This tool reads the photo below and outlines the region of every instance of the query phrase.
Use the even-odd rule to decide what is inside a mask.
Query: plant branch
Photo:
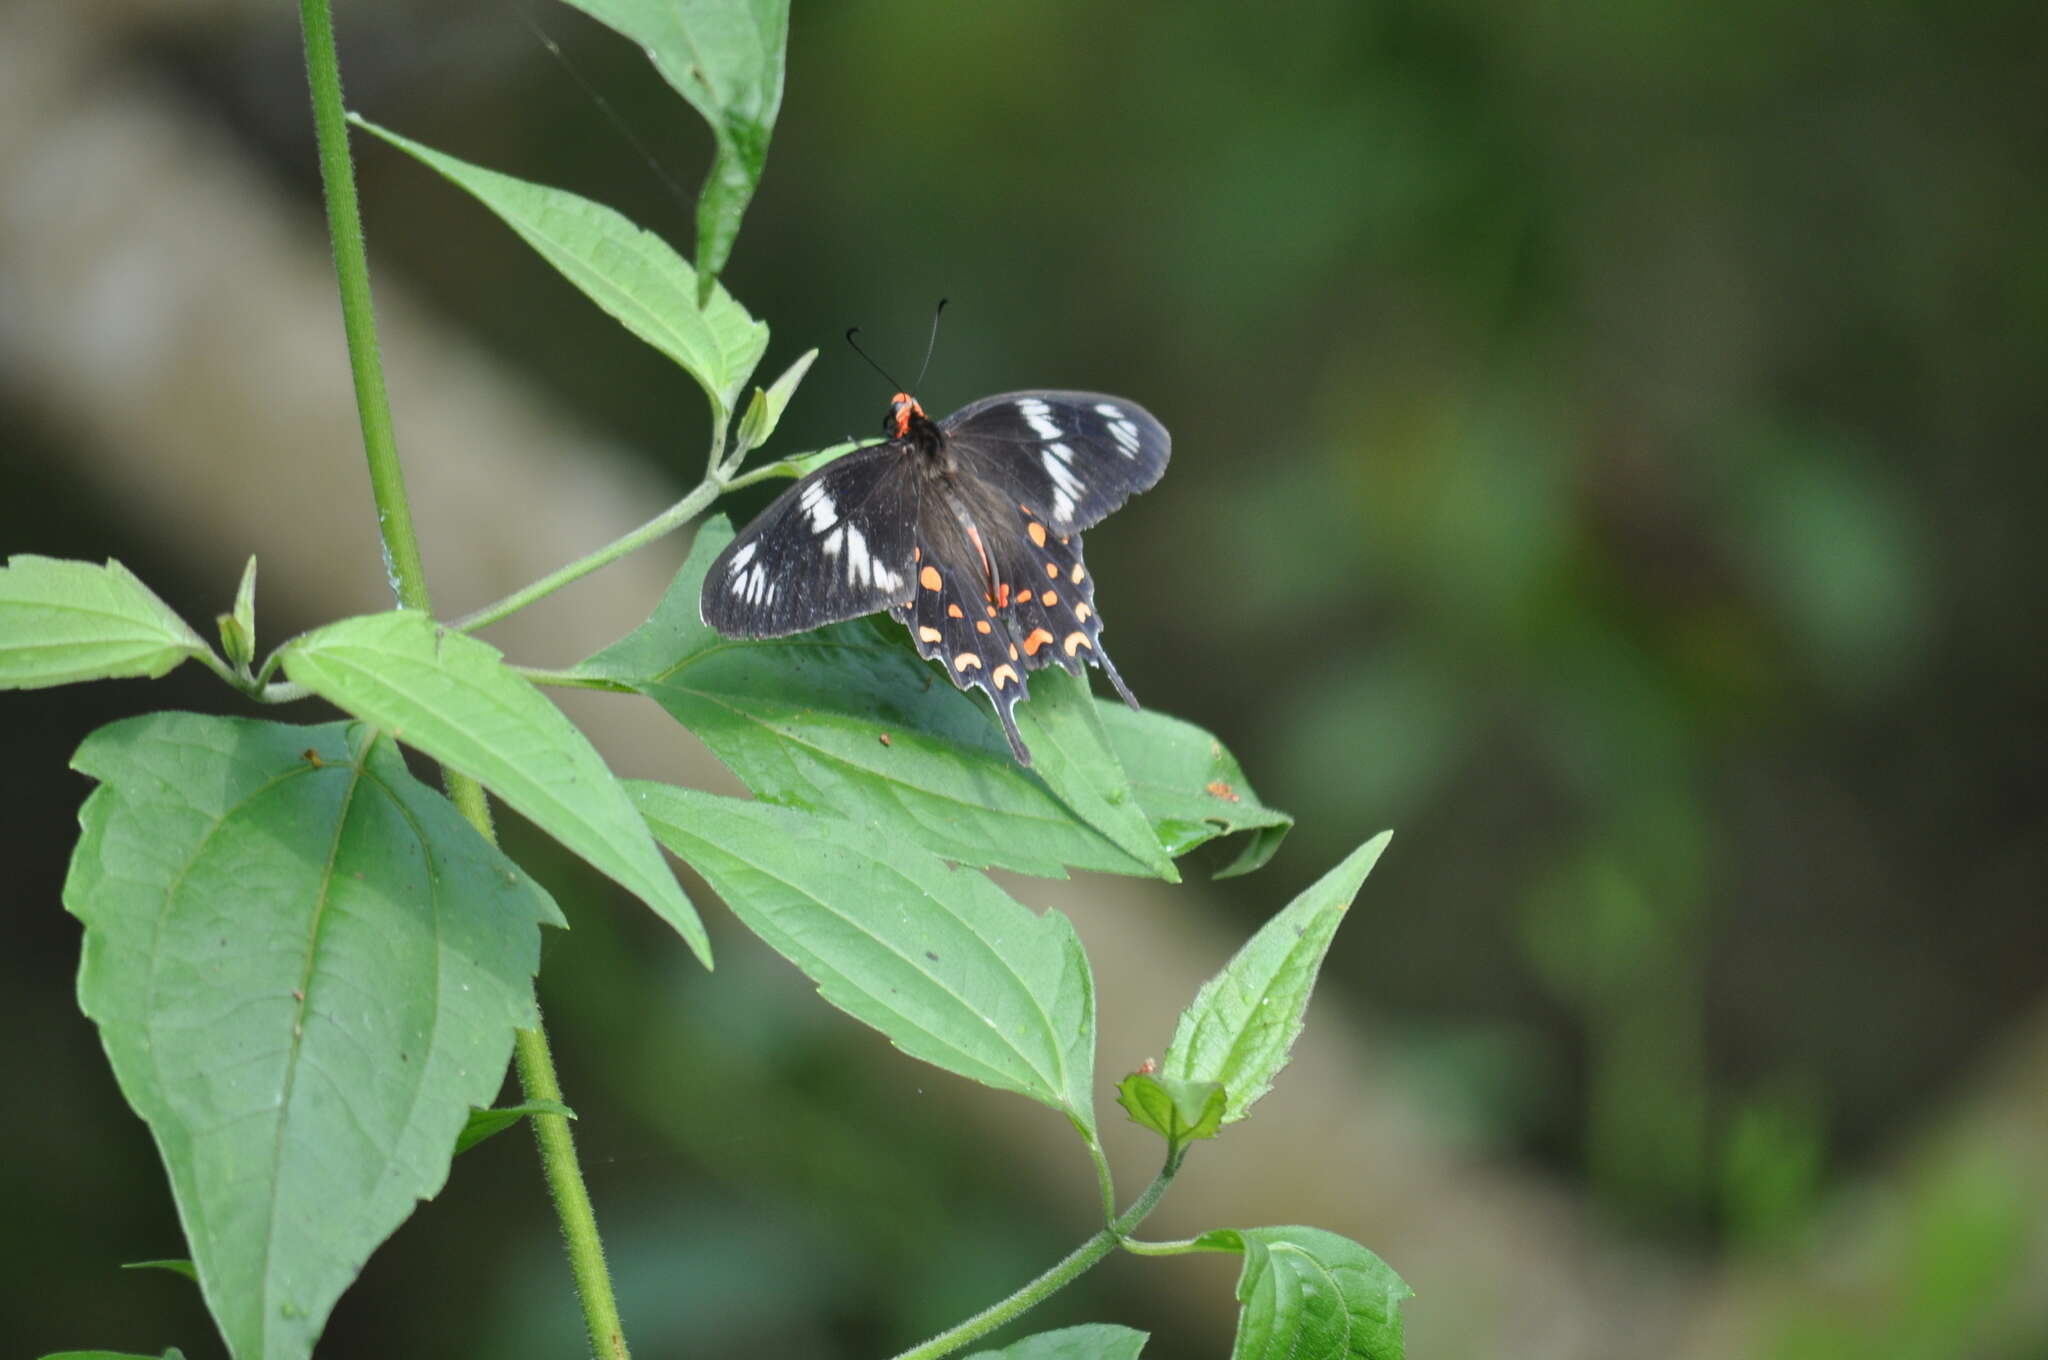
[[[640,527],[502,599],[453,622],[449,627],[466,634],[498,621],[574,581],[675,530],[706,508],[725,486],[709,476],[683,498]]]
[[[1179,1158],[1173,1157],[1126,1212],[1087,1239],[1068,1256],[997,1304],[897,1356],[894,1360],[935,1360],[963,1347],[1023,1314],[1111,1254],[1159,1202],[1178,1170]]]

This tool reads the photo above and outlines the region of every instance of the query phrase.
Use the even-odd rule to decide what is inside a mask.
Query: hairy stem
[[[301,0],[301,18],[319,156],[347,340],[371,482],[390,580],[401,607],[431,614],[431,602],[396,445],[377,345],[364,242],[348,144],[337,54],[329,0]],[[594,1356],[609,1360],[626,1360],[627,1350],[591,1207],[565,1116],[539,1113],[532,1117],[546,1178],[563,1230]],[[537,1028],[518,1032],[515,1051],[523,1089],[529,1098],[560,1101],[561,1095],[544,1033]],[[446,770],[445,784],[452,801],[481,835],[496,844],[489,805],[482,787],[468,777]]]

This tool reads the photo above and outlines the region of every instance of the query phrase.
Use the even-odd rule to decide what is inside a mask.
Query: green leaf
[[[751,930],[807,974],[827,1001],[875,1028],[913,1057],[1002,1090],[1015,1092],[1060,1110],[1093,1142],[1094,993],[1087,958],[1069,921],[1055,910],[1035,915],[983,877],[836,817],[824,817],[637,780],[629,786],[661,841],[698,871]]]
[[[1241,832],[1251,833],[1238,857],[1214,876],[1221,878],[1247,873],[1263,866],[1277,850],[1294,820],[1289,814],[1261,805],[1233,756],[1212,735],[1183,720],[1149,710],[1133,711],[1122,704],[1103,702],[1098,705],[1109,742],[1156,833],[1170,855],[1177,857],[1211,840]]]
[[[1110,1324],[1085,1324],[1029,1336],[1000,1349],[974,1352],[966,1360],[1137,1360],[1149,1334]]]
[[[725,266],[743,214],[762,175],[769,141],[782,97],[789,0],[566,0],[641,46],[663,76],[709,123],[716,143],[713,164],[699,199],[697,256],[706,289]]]
[[[1129,1074],[1119,1086],[1119,1102],[1134,1122],[1159,1134],[1177,1152],[1193,1140],[1214,1138],[1221,1128],[1227,1093],[1219,1083],[1182,1080],[1141,1071]]]
[[[1093,733],[1075,690],[1033,679],[1033,698],[1019,709],[1020,719],[1041,705],[1062,710],[1026,731],[1045,748],[1036,772],[1018,767],[987,704],[962,693],[917,657],[907,636],[894,621],[858,621],[788,638],[748,641],[723,638],[700,621],[698,600],[704,571],[733,534],[721,517],[704,523],[687,561],[647,625],[578,666],[576,674],[638,689],[699,736],[758,796],[779,804],[832,812],[887,831],[958,863],[1060,877],[1064,866],[1124,873],[1156,873],[1165,856],[1138,806],[1110,803],[1116,792],[1114,756],[1083,757]],[[1091,810],[1108,820],[1108,829],[1089,823]]]
[[[254,594],[257,560],[252,554],[245,568],[231,613],[217,615],[216,622],[226,658],[236,669],[246,671],[254,657]]]
[[[547,698],[502,663],[500,652],[479,640],[441,628],[419,612],[401,610],[343,620],[298,638],[284,648],[283,663],[289,678],[480,783],[596,868],[631,891],[678,931],[708,968],[711,959],[703,926],[626,795],[589,742]]]
[[[815,347],[798,358],[766,391],[757,388],[741,423],[731,461],[735,467],[750,451],[763,445],[775,429],[795,390],[818,356],[819,351]]]
[[[1271,1086],[1299,1032],[1322,959],[1346,910],[1392,835],[1385,831],[1361,847],[1269,920],[1203,988],[1181,1018],[1160,1070],[1165,1076],[1223,1084],[1228,1094],[1223,1123],[1236,1122]]]
[[[188,658],[204,655],[208,646],[165,603],[116,560],[102,565],[23,554],[12,557],[0,572],[0,689],[36,688],[105,678],[160,677]]]
[[[611,209],[568,192],[525,181],[461,161],[352,115],[355,124],[416,157],[483,202],[589,298],[640,338],[671,358],[701,385],[721,420],[732,413],[767,344],[768,331],[721,288],[712,287],[700,301],[699,276],[668,244]]]
[[[124,1096],[149,1126],[163,1158],[204,1296],[233,1354],[288,1360],[308,1355],[333,1304],[376,1246],[445,1181],[455,1139],[473,1105],[487,1104],[501,1083],[517,1027],[535,1023],[531,980],[539,958],[538,924],[562,919],[547,895],[470,827],[442,796],[411,778],[395,746],[355,723],[311,727],[163,712],[110,725],[87,738],[72,763],[102,784],[87,798],[63,902],[86,926],[79,1003],[98,1026]]]
[[[529,1115],[548,1113],[571,1119],[576,1117],[572,1109],[559,1101],[537,1099],[525,1101],[515,1106],[472,1109],[467,1122],[457,1137],[454,1152],[458,1155],[510,1127]]]
[[[198,1279],[197,1269],[189,1259],[179,1258],[175,1259],[162,1259],[123,1263],[121,1270],[160,1270],[179,1275],[190,1281],[196,1283]]]
[[[1400,1304],[1414,1293],[1380,1257],[1349,1239],[1311,1226],[1281,1226],[1244,1230],[1220,1230],[1201,1235],[1196,1244],[1204,1249],[1241,1252],[1245,1258],[1237,1289],[1241,1310],[1232,1360],[1402,1360],[1405,1350]]]

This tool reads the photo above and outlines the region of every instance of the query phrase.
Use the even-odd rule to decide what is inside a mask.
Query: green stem
[[[724,487],[709,477],[679,501],[637,529],[500,600],[453,622],[450,626],[457,631],[469,633],[500,620],[572,582],[675,530],[702,511]]]
[[[627,1360],[628,1352],[589,1196],[578,1163],[569,1118],[557,1113],[537,1113],[530,1116],[584,1311],[592,1354],[604,1360]],[[538,1026],[516,1032],[515,1051],[524,1094],[528,1100],[563,1101],[545,1030]]]
[[[300,0],[302,27],[320,163],[349,353],[386,563],[401,607],[431,614],[431,603],[396,446],[377,346],[365,251],[349,148],[329,0]],[[543,1114],[532,1117],[546,1179],[562,1225],[593,1354],[607,1360],[627,1360],[628,1354],[591,1207],[565,1117]],[[530,1099],[562,1100],[545,1035],[537,1028],[516,1033],[515,1052],[523,1089]],[[447,791],[460,812],[488,842],[496,843],[488,799],[478,782],[451,770],[443,772]]]
[[[319,158],[346,337],[370,475],[390,575],[402,607],[431,612],[424,572],[396,448],[387,394],[378,356],[364,240],[349,147],[329,0],[301,0],[301,15]]]
[[[935,1360],[973,1342],[1024,1313],[1104,1259],[1125,1240],[1125,1235],[1148,1215],[1166,1191],[1178,1169],[1178,1158],[1172,1159],[1127,1211],[1106,1227],[1087,1239],[1064,1259],[1002,1301],[896,1357],[895,1360]]]

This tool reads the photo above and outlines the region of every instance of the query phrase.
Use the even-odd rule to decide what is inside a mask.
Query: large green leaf
[[[637,780],[629,786],[661,841],[700,872],[747,926],[812,979],[825,999],[880,1031],[906,1053],[973,1080],[1030,1097],[1063,1112],[1093,1141],[1094,996],[1087,958],[1069,921],[1055,910],[1035,915],[976,872],[952,867],[919,850],[846,821]]]
[[[1347,857],[1261,927],[1220,972],[1205,983],[1181,1018],[1160,1069],[1163,1076],[1188,1081],[1221,1083],[1227,1094],[1223,1123],[1236,1122],[1270,1088],[1300,1030],[1320,966],[1342,917],[1392,835],[1384,831]]]
[[[12,557],[0,572],[0,689],[34,688],[105,678],[160,676],[189,658],[207,653],[206,644],[157,596],[118,561],[97,564],[22,554]]]
[[[879,827],[959,863],[1061,877],[1064,866],[1127,873],[1172,872],[1139,800],[1119,787],[1119,772],[1077,684],[1035,675],[1032,699],[1017,710],[1040,763],[1031,771],[1017,765],[987,705],[955,688],[921,660],[894,621],[858,621],[788,638],[746,641],[723,638],[700,621],[698,599],[705,570],[733,533],[723,518],[706,521],[687,561],[647,625],[577,667],[577,674],[646,693],[693,731],[760,797],[782,804],[832,812]]]
[[[1000,1349],[974,1352],[966,1360],[1136,1360],[1148,1338],[1148,1334],[1112,1324],[1085,1324],[1025,1337]]]
[[[769,332],[719,286],[700,293],[698,274],[665,242],[609,208],[580,196],[475,166],[356,117],[351,121],[431,166],[484,203],[586,295],[636,335],[681,365],[702,387],[722,419],[735,412],[746,383],[765,350]]]
[[[422,613],[400,610],[339,621],[296,639],[284,648],[283,663],[288,677],[487,787],[557,840],[635,894],[678,930],[708,967],[711,957],[702,925],[626,794],[585,737],[552,703],[503,663],[499,651],[476,639],[441,628]]]
[[[1245,1258],[1237,1289],[1241,1310],[1232,1360],[1402,1360],[1406,1350],[1400,1304],[1414,1293],[1382,1259],[1356,1242],[1318,1228],[1292,1225],[1243,1230],[1220,1230],[1201,1235],[1196,1244],[1204,1249],[1241,1252]]]
[[[394,746],[357,723],[308,727],[163,712],[110,725],[86,739],[73,765],[102,783],[86,802],[64,903],[86,926],[79,990],[82,1009],[96,1022],[125,1097],[149,1125],[163,1158],[205,1298],[235,1356],[285,1360],[308,1355],[332,1306],[377,1244],[444,1183],[455,1140],[473,1106],[487,1104],[500,1086],[517,1027],[534,1023],[531,979],[539,958],[538,923],[561,923],[549,897],[478,835],[441,796],[411,778]]]
[[[699,199],[697,257],[705,288],[722,272],[746,208],[762,174],[769,141],[782,98],[789,17],[788,0],[566,0],[634,41],[645,51],[662,75],[708,121],[716,141],[713,165]]]

